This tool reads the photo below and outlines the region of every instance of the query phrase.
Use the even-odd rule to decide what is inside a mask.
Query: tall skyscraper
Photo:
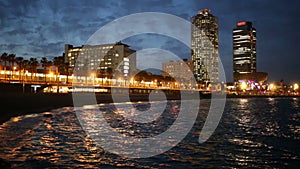
[[[191,52],[193,64],[194,69],[193,70],[194,75],[197,81],[202,83],[215,82],[219,82],[219,58],[218,35],[218,22],[216,17],[211,14],[210,10],[206,9],[199,11],[199,13],[191,18],[192,25],[191,34],[191,47],[192,51]]]
[[[237,82],[243,74],[255,73],[256,71],[256,29],[252,27],[252,23],[250,22],[242,21],[244,22],[239,22],[238,21],[237,26],[233,31],[233,71],[234,81]]]

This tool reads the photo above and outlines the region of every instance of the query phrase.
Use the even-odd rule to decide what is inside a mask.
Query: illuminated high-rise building
[[[252,23],[250,22],[242,21],[244,22],[239,22],[237,23],[237,27],[233,29],[233,71],[234,81],[236,82],[240,80],[241,75],[253,73],[257,72],[256,67],[256,29],[252,27]]]
[[[192,25],[191,34],[191,47],[192,51],[191,52],[193,64],[193,71],[195,78],[198,82],[204,83],[213,82],[219,82],[219,58],[218,35],[218,24],[217,17],[213,16],[208,8],[203,10],[199,11],[199,13],[191,18]]]

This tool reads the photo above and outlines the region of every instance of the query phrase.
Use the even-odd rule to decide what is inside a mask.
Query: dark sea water
[[[90,138],[85,133],[80,126],[72,107],[58,109],[47,113],[36,114],[16,117],[0,126],[0,158],[10,162],[12,168],[118,168],[136,168],[140,169],[149,168],[153,169],[158,168],[168,169],[179,168],[288,168],[300,168],[300,98],[247,98],[239,99],[235,99],[227,99],[225,109],[221,120],[218,127],[209,140],[202,144],[198,143],[199,133],[205,121],[210,103],[209,100],[201,100],[201,105],[198,117],[192,129],[185,138],[176,146],[164,153],[153,157],[140,159],[132,159],[119,156],[111,153],[101,148]],[[134,127],[134,125],[123,119],[119,116],[114,115],[114,109],[111,105],[111,110],[106,112],[107,121],[111,122],[112,126],[122,132],[127,133],[136,132],[149,137],[152,134],[147,134],[148,124],[141,130]],[[153,129],[157,132],[162,132],[169,127],[177,116],[173,114],[164,113]],[[179,101],[175,101],[168,103],[167,109],[171,109],[179,105]],[[147,104],[138,103],[134,105],[140,109],[147,108]]]

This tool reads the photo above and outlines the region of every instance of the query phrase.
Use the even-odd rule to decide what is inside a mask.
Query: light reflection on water
[[[270,99],[258,98],[249,98],[245,99],[228,99],[222,119],[217,129],[211,138],[206,142],[200,145],[198,142],[199,133],[206,118],[209,106],[209,100],[201,100],[201,105],[198,118],[193,128],[183,141],[174,148],[163,154],[153,157],[145,159],[130,159],[117,156],[106,151],[101,148],[84,133],[78,122],[75,114],[72,108],[62,108],[46,113],[22,116],[13,118],[9,121],[0,126],[0,158],[4,159],[10,162],[13,168],[134,168],[288,168],[297,167],[300,162],[300,113],[299,106],[300,102],[298,98],[274,98]],[[110,106],[111,110],[106,112],[107,121],[120,132],[128,135],[151,136],[151,134],[158,134],[168,128],[176,118],[177,113],[162,114],[159,120],[152,123],[145,124],[145,126],[136,127],[129,121],[122,119],[122,112],[114,113],[114,107]],[[180,105],[176,102],[170,102],[167,107],[168,110],[174,110]],[[142,110],[147,108],[147,104],[142,103],[138,103],[134,106]],[[85,106],[84,111],[92,111],[96,106]],[[103,104],[100,106],[108,106]]]

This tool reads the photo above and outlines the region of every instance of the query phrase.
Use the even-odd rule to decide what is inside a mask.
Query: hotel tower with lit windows
[[[192,25],[191,32],[191,52],[193,64],[193,72],[196,80],[201,83],[215,82],[219,82],[219,57],[218,34],[218,22],[216,17],[212,15],[210,10],[206,9],[199,11],[199,13],[191,18]]]
[[[247,74],[256,72],[256,29],[252,27],[252,23],[243,21],[244,22],[239,22],[237,23],[237,27],[233,29],[233,73],[234,81],[238,81],[240,76],[240,74]]]
[[[129,46],[120,42],[114,44],[94,45],[86,45],[78,47],[74,47],[70,44],[65,45],[65,61],[70,65],[68,70],[69,74],[73,74],[74,68],[79,70],[85,69],[89,72],[86,73],[98,75],[96,76],[100,77],[104,77],[111,78],[112,74],[120,76],[124,78],[128,78],[136,73],[136,51],[129,48]],[[82,56],[79,59],[78,56]]]
[[[252,23],[247,21],[242,21],[244,22],[238,22],[236,26],[238,26],[237,27],[233,29],[233,74],[234,82],[251,81],[253,82],[262,84],[263,83],[267,80],[268,74],[264,72],[257,72],[256,59],[257,54],[256,53],[256,29],[252,27]]]

